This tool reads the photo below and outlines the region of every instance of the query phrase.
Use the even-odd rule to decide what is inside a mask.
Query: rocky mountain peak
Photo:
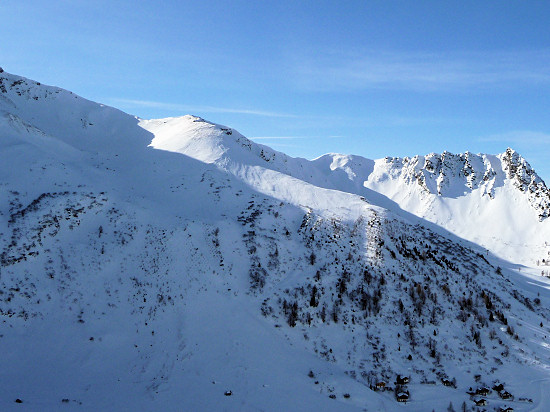
[[[430,194],[445,197],[459,197],[478,189],[482,191],[482,195],[494,198],[496,188],[502,186],[506,180],[510,181],[519,191],[526,194],[532,207],[536,210],[541,221],[547,218],[550,214],[550,192],[544,182],[521,155],[509,147],[504,153],[498,155],[476,154],[469,152],[455,154],[445,150],[442,154],[433,153],[423,156],[406,157],[402,158],[392,157],[385,158],[385,169],[392,178],[399,178],[409,184],[418,184],[425,195]]]
[[[504,170],[508,179],[510,179],[518,190],[527,194],[530,202],[539,214],[539,219],[542,221],[550,216],[550,191],[543,180],[539,177],[535,171],[530,165],[519,153],[509,147],[505,152],[499,155]]]

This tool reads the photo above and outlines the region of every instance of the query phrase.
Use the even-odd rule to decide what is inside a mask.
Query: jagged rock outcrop
[[[539,219],[542,221],[550,216],[550,191],[543,180],[539,177],[526,160],[518,153],[509,147],[506,151],[498,156],[502,162],[503,168],[507,176],[513,183],[516,188],[527,195],[532,206],[539,214]]]

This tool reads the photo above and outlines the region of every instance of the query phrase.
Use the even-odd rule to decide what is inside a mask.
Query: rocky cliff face
[[[457,188],[476,189],[483,185],[489,186],[496,174],[492,167],[490,162],[485,155],[474,155],[470,153],[460,154],[453,154],[448,151],[441,154],[432,153],[425,156],[419,156],[400,158],[384,158],[393,176],[399,177],[408,184],[417,183],[425,192],[445,196],[453,196]],[[488,190],[487,194],[491,195],[491,190]]]
[[[407,184],[418,185],[424,193],[447,197],[457,197],[479,189],[483,195],[494,198],[495,194],[495,188],[502,186],[507,178],[520,191],[526,195],[531,206],[537,213],[541,221],[547,218],[550,214],[550,191],[542,180],[523,157],[510,148],[500,155],[474,154],[468,152],[461,154],[454,154],[446,151],[441,154],[432,153],[425,156],[419,156],[400,158],[385,158],[383,166],[389,176],[399,179]]]
[[[535,172],[524,158],[512,149],[508,148],[505,152],[499,155],[502,165],[507,177],[511,180],[516,188],[527,195],[532,206],[539,214],[539,219],[542,221],[550,216],[550,191],[543,180]]]

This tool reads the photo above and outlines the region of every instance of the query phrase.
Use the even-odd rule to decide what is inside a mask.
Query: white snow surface
[[[421,411],[474,406],[469,390],[502,382],[515,399],[502,400],[494,389],[487,397],[489,408],[513,406],[515,410],[548,410],[550,375],[550,281],[543,276],[549,248],[548,190],[524,159],[512,150],[499,155],[449,154],[370,160],[359,156],[328,154],[312,161],[291,157],[250,141],[235,130],[192,116],[145,121],[63,90],[0,71],[0,351],[0,409],[37,411],[156,410],[234,410]],[[409,391],[408,403],[396,403],[394,393]],[[397,374],[411,378],[402,388],[396,384]],[[443,378],[456,381],[456,388],[442,385]],[[380,381],[390,390],[373,390]]]

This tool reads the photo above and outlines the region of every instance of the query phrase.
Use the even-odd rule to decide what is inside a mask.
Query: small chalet
[[[448,387],[452,387],[453,385],[452,381],[449,380],[445,378],[443,378],[442,381],[441,381],[443,385]]]
[[[499,411],[502,412],[514,412],[514,409],[511,407],[507,407],[505,408],[500,408]]]
[[[379,382],[377,383],[376,384],[376,389],[379,390],[384,390],[385,388],[385,384],[386,386],[385,382]]]
[[[401,375],[398,375],[396,380],[396,384],[400,385],[404,385],[409,383],[409,377],[403,376],[405,377],[401,377]]]
[[[503,392],[499,392],[499,396],[504,400],[513,399],[513,395],[510,393],[506,391],[501,391]]]
[[[504,389],[504,385],[502,383],[498,383],[493,386],[493,390],[497,391],[498,392],[502,391]]]
[[[477,405],[475,406],[486,406],[487,404],[487,400],[482,398],[483,399],[475,400],[474,399],[474,403]]]
[[[488,388],[484,387],[480,388],[478,388],[475,393],[477,395],[486,396],[492,391]]]
[[[406,392],[401,392],[396,395],[396,398],[398,402],[407,402],[409,399],[409,393],[408,391]]]

